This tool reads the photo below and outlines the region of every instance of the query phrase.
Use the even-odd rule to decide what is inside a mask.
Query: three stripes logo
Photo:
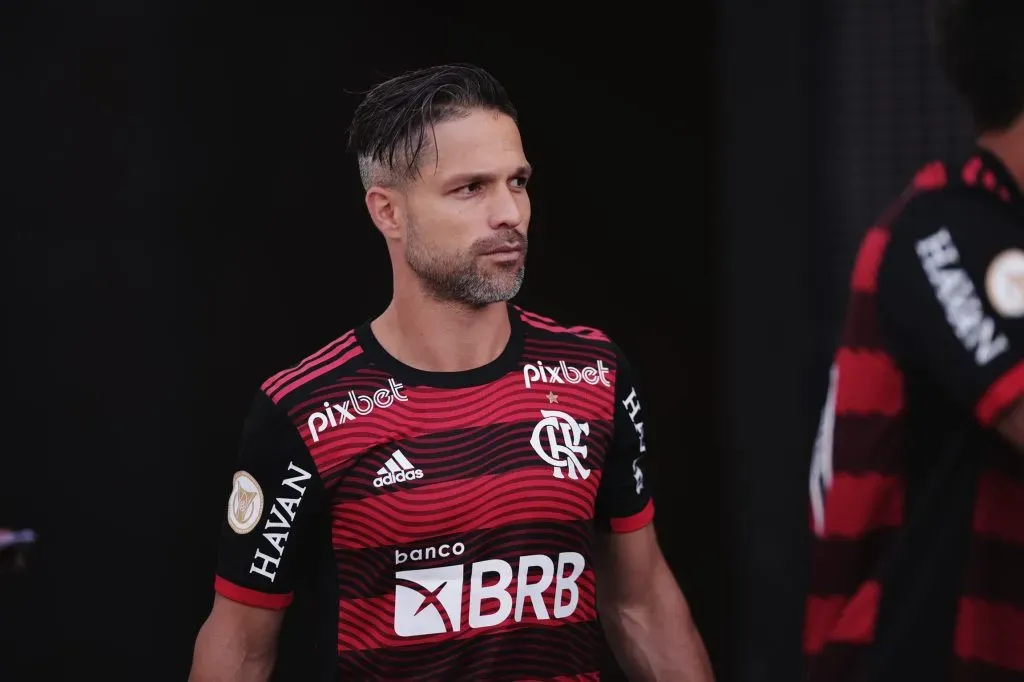
[[[378,488],[423,478],[423,471],[415,467],[400,450],[396,450],[386,461],[384,466],[377,470],[378,475],[373,481],[374,487]]]

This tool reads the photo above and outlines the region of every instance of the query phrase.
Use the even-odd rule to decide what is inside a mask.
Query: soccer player
[[[944,70],[971,108],[979,130],[976,147],[961,159],[924,165],[896,205],[865,235],[853,269],[847,315],[823,414],[809,483],[815,544],[804,637],[809,681],[816,682],[997,682],[1024,681],[1024,298],[1024,3],[1016,0],[967,0],[941,3],[936,34]]]
[[[375,86],[357,109],[350,132],[371,219],[387,243],[393,266],[393,298],[385,312],[263,383],[244,426],[240,459],[228,502],[212,612],[196,638],[192,682],[266,680],[272,669],[280,624],[295,587],[319,567],[327,570],[320,600],[325,610],[324,646],[332,652],[323,679],[439,681],[598,680],[601,626],[631,680],[707,682],[710,666],[683,596],[660,551],[652,522],[654,509],[645,468],[645,410],[622,350],[598,329],[565,325],[507,304],[523,283],[530,209],[527,186],[531,171],[523,150],[514,109],[500,83],[479,67],[451,65],[412,72]]]

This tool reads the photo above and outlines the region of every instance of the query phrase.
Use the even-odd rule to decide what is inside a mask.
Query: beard
[[[525,277],[525,258],[527,250],[527,238],[514,229],[500,230],[490,237],[477,241],[466,251],[444,252],[432,247],[422,239],[419,230],[410,223],[405,251],[406,261],[419,278],[429,294],[439,301],[456,303],[478,308],[489,304],[508,301],[519,292]],[[511,263],[485,261],[481,256],[495,249],[508,244],[515,244],[522,249],[522,257]]]

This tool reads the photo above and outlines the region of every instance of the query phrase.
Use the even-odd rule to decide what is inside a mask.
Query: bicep
[[[993,427],[1024,391],[1024,278],[1024,247],[1024,235],[1000,206],[987,199],[970,196],[926,197],[908,206],[894,228],[880,267],[877,297],[883,325],[900,356],[900,364],[923,375],[952,401],[974,413],[979,423]]]

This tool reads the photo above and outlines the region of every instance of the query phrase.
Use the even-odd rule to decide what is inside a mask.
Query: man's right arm
[[[292,600],[292,586],[299,570],[300,547],[306,543],[323,498],[322,483],[307,448],[287,415],[261,393],[256,397],[243,429],[239,464],[233,476],[224,519],[214,588],[216,593],[211,613],[201,628],[195,646],[190,682],[264,682],[270,678],[276,656],[277,642],[285,610]]]
[[[189,682],[264,682],[270,678],[275,662],[278,636],[285,611],[248,606],[216,594],[212,611],[200,630],[195,644],[193,662]]]
[[[902,354],[901,362],[927,375],[947,397],[973,413],[980,424],[996,430],[1024,453],[1024,244],[1024,227],[1005,206],[973,191],[927,195],[913,200],[895,225],[879,271],[878,302],[886,330]]]

